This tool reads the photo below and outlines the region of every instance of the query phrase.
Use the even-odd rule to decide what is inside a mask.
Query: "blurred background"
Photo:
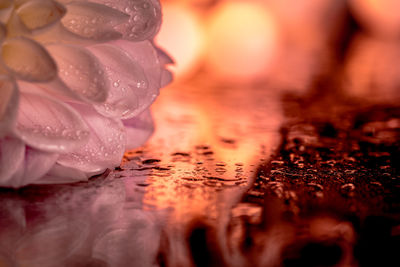
[[[400,48],[399,44],[400,28],[400,2],[395,0],[320,0],[300,1],[282,0],[162,0],[164,13],[162,27],[156,41],[169,52],[176,61],[176,65],[172,67],[175,73],[177,83],[187,82],[199,76],[215,82],[222,82],[237,86],[245,84],[266,84],[269,90],[275,90],[305,93],[315,88],[316,83],[327,77],[339,87],[341,92],[349,96],[373,102],[394,102],[399,100],[400,66]]]

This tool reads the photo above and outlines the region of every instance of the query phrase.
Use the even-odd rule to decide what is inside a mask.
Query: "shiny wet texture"
[[[1,263],[5,266],[93,266],[355,266],[397,266],[390,263],[398,260],[396,253],[399,246],[399,171],[396,162],[398,155],[399,108],[394,106],[370,106],[338,105],[337,115],[333,117],[320,108],[322,102],[304,98],[287,98],[281,102],[272,92],[258,87],[249,87],[244,95],[242,87],[218,88],[212,85],[187,86],[184,91],[181,85],[166,89],[155,106],[157,111],[155,135],[145,147],[126,153],[121,167],[92,179],[87,183],[51,186],[33,186],[17,190],[2,189],[1,224],[0,242],[1,250]],[[302,101],[315,102],[302,109],[301,116],[290,116]]]

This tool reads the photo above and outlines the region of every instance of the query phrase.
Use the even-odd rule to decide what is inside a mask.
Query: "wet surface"
[[[189,87],[173,86],[163,91],[154,108],[157,130],[147,146],[126,153],[121,167],[107,172],[84,183],[50,186],[31,186],[17,190],[1,189],[0,263],[5,266],[251,266],[395,266],[400,242],[400,189],[398,164],[400,119],[398,107],[392,105],[342,106],[334,117],[324,112],[315,113],[319,106],[324,106],[323,101],[316,101],[306,107],[294,107],[305,98],[278,99],[276,92],[257,87],[249,87],[244,95],[242,87],[218,87],[206,85]],[[288,111],[297,114],[296,108],[302,108],[302,116],[292,115]]]

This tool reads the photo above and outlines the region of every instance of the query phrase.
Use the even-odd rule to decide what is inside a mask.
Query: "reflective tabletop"
[[[121,166],[84,182],[67,185],[38,185],[17,189],[1,189],[0,266],[379,266],[389,266],[397,257],[400,233],[399,171],[398,166],[399,150],[400,108],[393,105],[366,105],[346,102],[332,94],[321,96],[317,94],[304,96],[284,95],[266,86],[226,86],[195,80],[182,84],[174,84],[163,90],[153,109],[156,128],[153,136],[144,147],[126,152]]]

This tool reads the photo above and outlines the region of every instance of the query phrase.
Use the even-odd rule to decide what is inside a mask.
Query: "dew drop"
[[[349,197],[353,197],[355,195],[355,191],[354,193],[356,187],[355,186],[353,183],[348,183],[346,184],[345,184],[340,187],[340,191],[342,195]]]

